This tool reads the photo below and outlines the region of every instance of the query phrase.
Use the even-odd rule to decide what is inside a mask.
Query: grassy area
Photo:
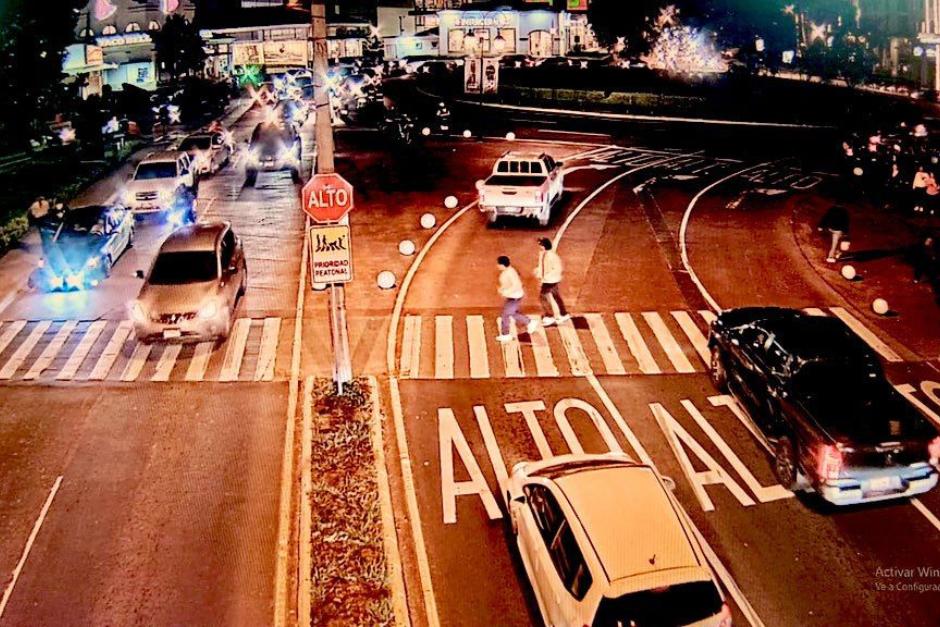
[[[312,485],[312,625],[389,626],[394,620],[383,541],[382,523],[371,436],[372,410],[368,384],[357,381],[350,385],[345,396],[334,395],[332,381],[324,380],[317,383],[313,392]]]

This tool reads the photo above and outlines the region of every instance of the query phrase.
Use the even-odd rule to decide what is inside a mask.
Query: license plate
[[[886,477],[878,477],[874,478],[869,481],[869,490],[873,492],[884,492],[898,489],[900,486],[900,478],[892,476],[888,476]]]
[[[181,337],[181,331],[178,329],[165,329],[163,332],[163,339],[177,339]]]

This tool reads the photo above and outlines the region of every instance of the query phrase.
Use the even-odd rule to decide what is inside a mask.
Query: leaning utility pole
[[[313,47],[313,62],[315,109],[316,175],[331,174],[335,172],[334,153],[334,142],[331,105],[328,82],[328,51],[326,16],[326,11],[323,0],[312,2],[311,11]],[[330,312],[331,338],[334,355],[334,364],[333,377],[339,393],[343,392],[343,386],[352,381],[352,374],[346,314],[344,285],[340,283],[330,283]],[[339,224],[348,224],[348,215]]]

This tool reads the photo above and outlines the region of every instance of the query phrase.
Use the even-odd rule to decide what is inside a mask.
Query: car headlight
[[[97,257],[90,257],[86,263],[87,267],[92,269],[97,268],[100,264],[100,259]]]
[[[146,312],[142,303],[138,300],[133,300],[130,306],[130,312],[133,319],[139,322],[143,322],[147,320]]]
[[[67,276],[65,282],[68,287],[75,288],[79,288],[83,286],[84,282],[84,278],[83,274],[79,273],[75,273]]]
[[[172,200],[174,196],[174,194],[172,191],[163,189],[159,191],[158,195],[159,199],[163,202],[168,202]]]
[[[62,288],[64,283],[62,277],[55,275],[49,276],[49,283],[50,287],[54,289],[58,289]]]
[[[124,201],[126,205],[132,205],[136,200],[136,194],[132,191],[128,190],[123,194]]]
[[[211,301],[201,307],[198,312],[198,316],[203,319],[210,319],[216,316],[218,312],[218,307],[217,302]]]

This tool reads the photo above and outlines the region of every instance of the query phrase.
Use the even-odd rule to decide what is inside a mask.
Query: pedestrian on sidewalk
[[[934,288],[936,287],[940,272],[940,251],[938,251],[935,238],[932,234],[926,234],[913,252],[913,283],[919,283],[925,278],[929,280]]]
[[[509,256],[498,256],[497,264],[500,272],[498,292],[504,299],[500,320],[500,333],[496,339],[500,342],[509,342],[512,338],[510,324],[513,319],[524,326],[529,334],[533,333],[537,327],[538,323],[518,311],[524,296],[524,291],[519,274],[511,265]]]
[[[541,282],[540,293],[540,299],[543,309],[543,314],[542,322],[543,326],[548,327],[556,323],[566,322],[571,318],[560,294],[559,287],[562,280],[563,266],[561,258],[553,248],[552,241],[545,237],[538,239],[539,247],[539,261],[535,271],[536,278]],[[556,319],[552,300],[557,307],[559,317]]]
[[[831,236],[831,245],[826,260],[827,263],[835,263],[842,253],[841,249],[843,241],[848,242],[847,237],[849,230],[849,215],[847,210],[843,205],[835,204],[825,213],[816,230],[821,231],[825,230],[829,232]]]
[[[916,213],[922,212],[923,208],[926,203],[926,198],[927,188],[930,180],[930,176],[925,170],[924,166],[920,165],[917,170],[912,183],[913,197],[913,211]]]

